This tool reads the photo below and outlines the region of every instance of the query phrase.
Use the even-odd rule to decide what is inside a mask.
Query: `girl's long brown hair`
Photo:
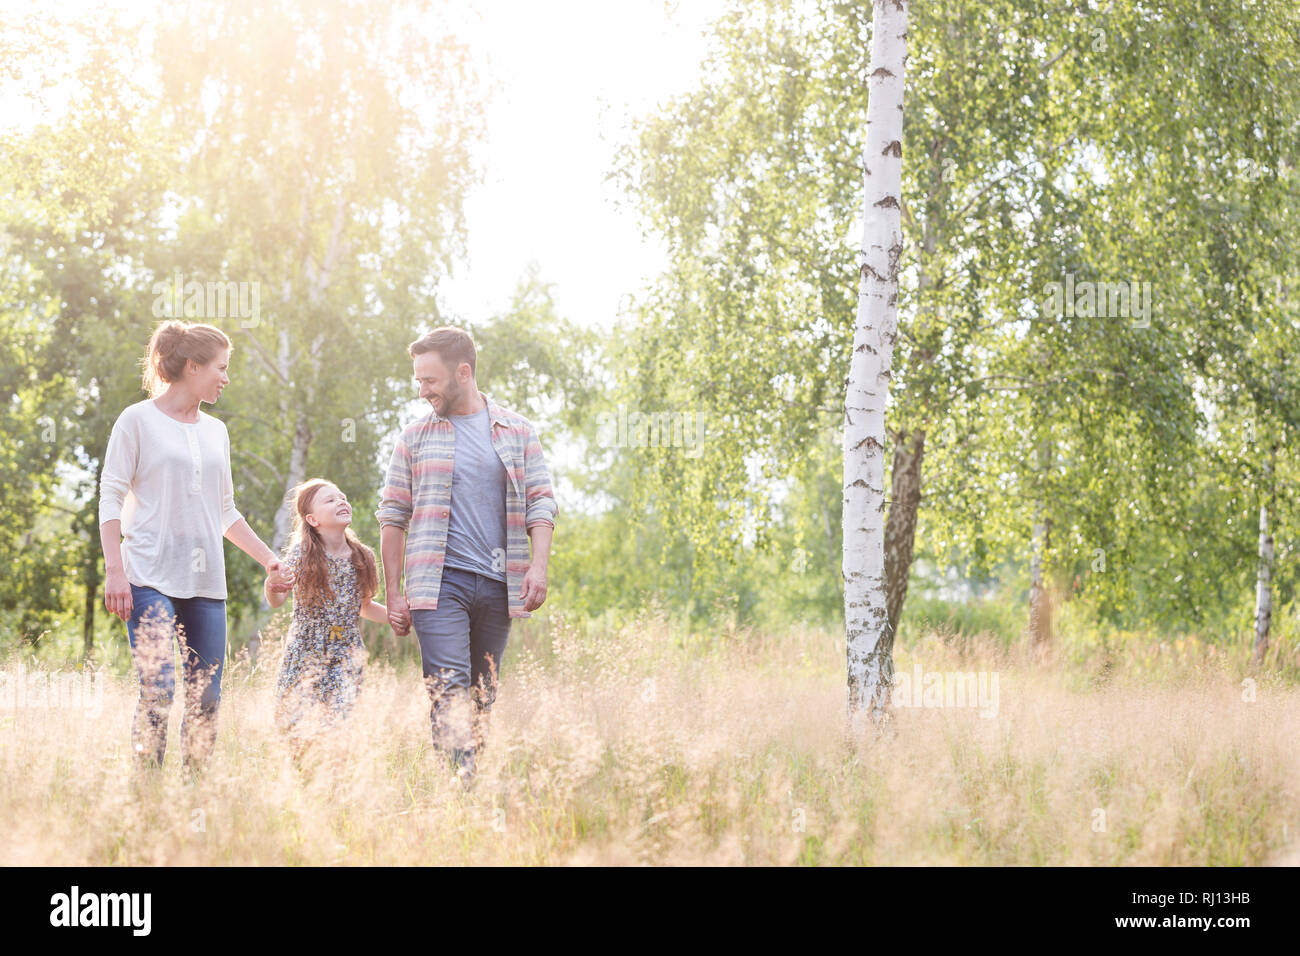
[[[294,490],[294,525],[290,548],[301,543],[301,552],[296,575],[295,598],[305,605],[312,606],[333,602],[335,596],[330,586],[325,548],[318,530],[305,521],[305,516],[311,512],[314,499],[321,488],[331,483],[321,477],[300,483]],[[363,602],[375,594],[378,587],[377,563],[373,550],[360,541],[349,527],[344,529],[345,538],[351,550],[351,563],[356,573],[358,586]]]

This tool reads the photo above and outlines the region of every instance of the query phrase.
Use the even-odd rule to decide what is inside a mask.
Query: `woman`
[[[174,691],[173,640],[181,645],[186,695],[180,739],[186,768],[201,769],[214,743],[226,638],[223,536],[262,564],[269,575],[281,566],[274,552],[255,534],[234,506],[228,433],[223,422],[199,410],[201,402],[215,403],[229,380],[227,371],[232,344],[225,334],[213,326],[170,320],[157,325],[143,360],[143,387],[152,396],[125,409],[114,424],[103,464],[99,516],[106,569],[105,606],[125,621],[141,685],[132,734],[137,766],[161,766],[165,754],[168,719]]]

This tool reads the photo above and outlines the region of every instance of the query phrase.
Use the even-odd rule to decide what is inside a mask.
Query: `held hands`
[[[544,567],[530,566],[524,577],[520,596],[524,602],[524,610],[530,612],[535,610],[543,604],[547,595],[547,572]]]
[[[277,559],[271,559],[265,566],[267,573],[266,588],[274,592],[288,592],[292,590],[296,581],[296,577],[292,570],[288,569]]]
[[[405,595],[387,595],[387,618],[391,628],[397,636],[405,636],[410,633],[411,623],[409,603]]]
[[[544,567],[531,566],[525,575],[520,597],[524,600],[525,611],[534,611],[543,604],[547,595],[547,571]],[[397,636],[406,636],[411,630],[411,621],[409,603],[405,596],[389,594],[387,598],[387,615],[390,626]]]

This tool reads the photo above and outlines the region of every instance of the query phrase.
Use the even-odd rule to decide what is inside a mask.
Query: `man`
[[[496,404],[476,387],[476,348],[466,332],[445,326],[428,333],[408,346],[421,396],[433,406],[431,414],[404,428],[394,448],[378,512],[389,624],[401,636],[414,627],[421,650],[424,679],[431,698],[431,724],[435,746],[448,755],[460,781],[469,782],[483,747],[489,712],[495,698],[498,671],[513,618],[525,618],[544,603],[547,591],[547,568],[557,507],[542,449],[531,423]]]

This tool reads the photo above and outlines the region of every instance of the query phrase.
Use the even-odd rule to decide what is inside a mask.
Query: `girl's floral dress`
[[[276,721],[283,732],[295,738],[309,737],[338,725],[348,717],[359,693],[366,656],[359,626],[361,598],[350,556],[335,558],[326,553],[330,584],[335,600],[325,605],[307,606],[300,598],[299,588],[295,587],[291,622],[277,684]],[[288,569],[297,574],[301,551],[301,544],[290,549],[283,562]]]

